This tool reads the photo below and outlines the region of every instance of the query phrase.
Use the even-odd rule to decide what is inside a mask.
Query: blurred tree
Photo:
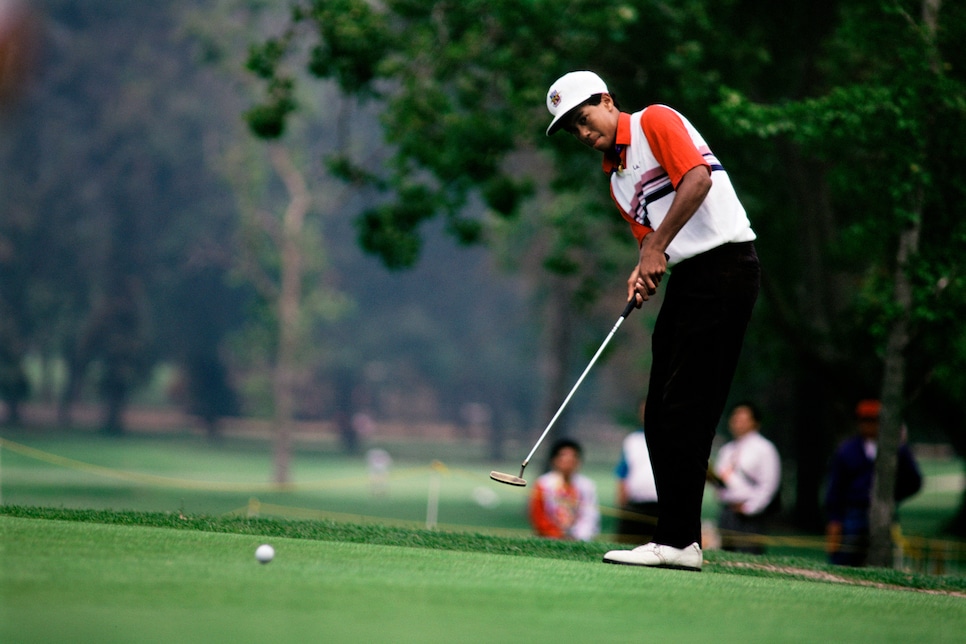
[[[160,311],[171,310],[168,321],[178,318],[180,281],[193,279],[178,268],[217,257],[209,248],[232,238],[215,233],[231,210],[218,178],[205,168],[205,146],[213,137],[201,135],[217,117],[209,111],[219,94],[199,100],[211,86],[201,74],[195,74],[190,55],[180,40],[175,18],[187,3],[177,3],[160,13],[148,7],[101,2],[82,3],[54,0],[44,2],[40,74],[2,124],[0,190],[4,195],[0,237],[9,242],[11,262],[0,298],[19,291],[15,319],[21,343],[15,359],[22,361],[28,353],[48,362],[63,356],[69,377],[62,391],[61,418],[69,422],[71,404],[85,389],[84,383],[96,373],[98,395],[104,403],[104,426],[111,434],[123,431],[123,407],[159,360],[181,358],[174,324],[158,324]],[[182,337],[205,327],[181,328]],[[212,295],[212,303],[229,300]]]
[[[242,403],[234,386],[225,356],[227,352],[223,338],[226,333],[238,330],[245,312],[245,306],[251,298],[240,295],[241,288],[225,289],[227,261],[199,258],[183,266],[172,290],[172,307],[165,307],[156,313],[158,328],[163,338],[162,345],[170,347],[172,357],[182,368],[181,379],[177,382],[176,401],[182,404],[187,412],[196,416],[201,420],[210,439],[218,439],[223,418],[241,415]]]
[[[271,141],[263,148],[256,148],[246,141],[234,141],[222,151],[225,173],[231,183],[241,216],[239,254],[234,259],[235,273],[252,285],[256,293],[256,315],[250,317],[244,333],[259,340],[249,345],[247,362],[265,361],[271,370],[271,404],[274,421],[275,480],[280,483],[289,482],[293,424],[300,411],[300,392],[312,386],[309,379],[322,357],[310,341],[309,330],[340,318],[350,306],[346,296],[326,279],[329,268],[322,219],[339,214],[346,187],[314,176],[311,161],[321,147],[351,144],[346,118],[318,112],[320,125],[314,130],[302,122],[291,125],[296,135],[282,138],[283,132],[264,125],[268,120],[256,110],[247,113],[249,127]],[[236,67],[242,47],[267,23],[277,22],[280,13],[270,7],[242,2],[214,2],[194,14],[192,30],[200,41],[210,44],[211,62],[229,78],[239,80],[243,69]],[[337,101],[341,98],[323,90],[305,92],[306,101],[318,101],[321,110],[326,102]],[[344,446],[349,452],[356,449],[355,441],[343,430]],[[294,93],[283,99],[283,111],[295,98]]]
[[[239,414],[271,414],[271,385],[263,376],[272,372],[276,315],[257,287],[262,278],[279,278],[271,243],[286,194],[265,148],[246,138],[238,115],[251,97],[238,60],[258,26],[257,13],[276,23],[285,12],[260,2],[231,0],[169,2],[164,11],[103,1],[50,0],[45,6],[43,71],[21,103],[0,122],[0,257],[0,299],[13,302],[8,322],[17,333],[3,338],[12,365],[22,371],[25,360],[40,360],[45,379],[33,396],[61,394],[62,421],[69,423],[73,403],[99,397],[107,350],[94,338],[111,337],[128,349],[139,346],[145,353],[137,369],[122,368],[116,352],[112,361],[119,373],[140,374],[124,396],[139,396],[138,384],[160,360],[181,367],[175,391],[190,411],[209,417],[213,407],[231,412],[230,402],[216,403],[227,388],[238,388]],[[333,151],[367,155],[371,168],[385,167],[386,146],[379,140],[376,112],[326,86],[302,86],[303,119],[291,126],[293,160],[311,188],[314,207],[303,228],[304,290],[296,415],[323,419],[332,408],[310,406],[331,388],[340,367],[355,370],[369,390],[369,411],[389,410],[388,399],[416,402],[423,391],[442,403],[406,420],[456,420],[461,401],[485,400],[508,425],[521,425],[535,380],[529,356],[533,321],[520,313],[523,297],[515,279],[498,275],[483,252],[469,252],[453,267],[448,246],[429,242],[430,261],[405,275],[390,272],[358,252],[350,215],[378,200],[377,190],[332,182],[321,159]],[[126,271],[139,301],[131,303],[127,340],[101,334],[108,300],[109,276]],[[376,363],[385,363],[395,377],[374,382],[365,375],[379,372]],[[352,308],[344,292],[365,304]],[[214,382],[203,374],[225,375]],[[69,375],[60,382],[60,364]]]

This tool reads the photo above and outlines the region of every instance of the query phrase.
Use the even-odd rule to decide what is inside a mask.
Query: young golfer
[[[547,106],[553,118],[546,135],[562,129],[603,155],[603,170],[610,175],[611,194],[622,216],[628,221],[639,246],[639,256],[628,281],[628,296],[641,304],[655,294],[669,267],[673,267],[652,337],[653,358],[646,404],[645,433],[655,477],[661,515],[652,542],[634,549],[609,551],[603,561],[610,563],[700,571],[702,564],[700,511],[714,431],[724,408],[748,323],[759,291],[760,268],[753,242],[756,236],[725,170],[696,129],[682,115],[665,105],[652,105],[634,114],[622,113],[603,80],[591,71],[576,71],[559,78],[548,91]]]

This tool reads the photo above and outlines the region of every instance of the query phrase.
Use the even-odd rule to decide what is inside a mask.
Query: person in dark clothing
[[[844,441],[834,453],[830,466],[825,504],[827,517],[826,534],[826,550],[832,564],[860,567],[865,565],[869,546],[869,519],[881,406],[878,400],[863,400],[857,405],[856,414],[859,430],[857,435]],[[895,489],[896,504],[916,494],[922,487],[922,476],[912,453],[904,440],[899,448]]]

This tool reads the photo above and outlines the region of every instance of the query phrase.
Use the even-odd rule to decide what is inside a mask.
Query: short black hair
[[[578,457],[582,458],[583,452],[581,445],[576,440],[569,438],[561,438],[556,441],[551,448],[549,458],[551,462],[563,450],[568,448],[572,449],[576,452]]]
[[[595,106],[601,103],[603,94],[599,93],[591,96],[587,99],[570,110],[561,120],[561,128],[567,132],[573,134],[574,130],[572,122],[575,114],[582,108],[586,106]],[[616,98],[613,94],[608,93],[617,109],[620,110],[620,106]]]

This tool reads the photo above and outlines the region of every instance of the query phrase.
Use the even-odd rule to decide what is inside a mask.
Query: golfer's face
[[[586,105],[577,109],[567,129],[572,134],[582,143],[600,152],[605,152],[613,148],[616,135],[619,112],[616,108],[608,95],[604,95],[599,105]]]

